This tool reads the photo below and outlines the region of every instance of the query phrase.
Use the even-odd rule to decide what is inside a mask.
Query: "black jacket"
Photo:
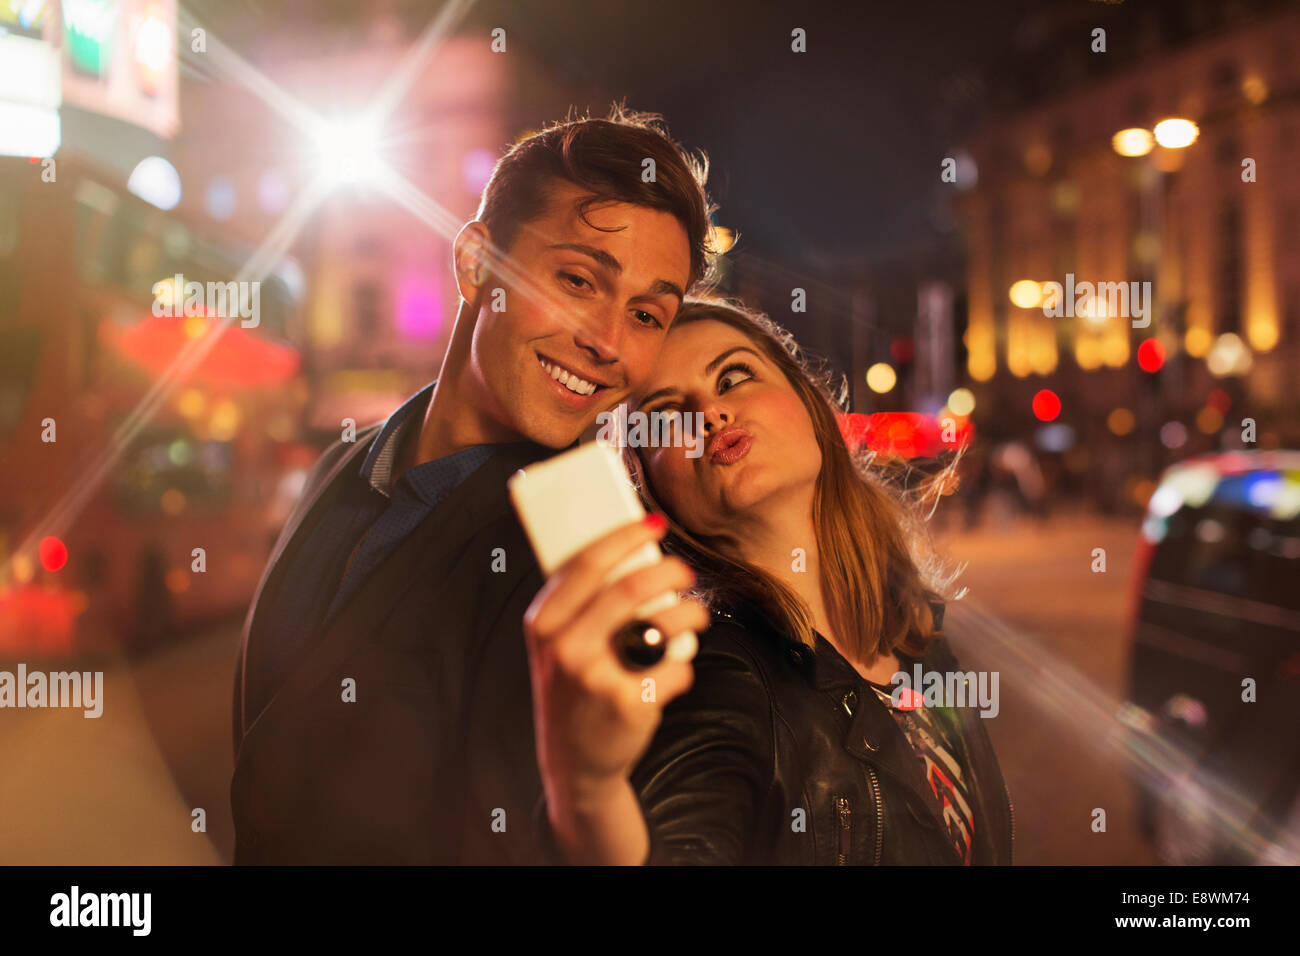
[[[542,584],[542,576],[508,500],[506,481],[515,470],[553,452],[527,443],[504,445],[434,509],[363,582],[260,713],[249,713],[243,687],[259,657],[248,649],[274,639],[261,606],[283,583],[285,566],[323,513],[355,477],[377,425],[360,432],[355,443],[336,443],[323,454],[272,555],[245,625],[234,689],[235,770],[231,788],[236,864],[532,864],[545,863],[535,823],[542,792],[535,754],[528,661],[522,630],[523,614]],[[356,702],[342,701],[341,684],[347,677],[355,681]]]
[[[691,690],[665,707],[663,722],[632,780],[647,820],[651,844],[649,863],[934,865],[962,863],[934,809],[918,762],[896,720],[854,668],[819,634],[816,652],[760,623],[720,610],[702,637]],[[974,778],[975,818],[971,864],[1011,864],[1014,825],[1010,800],[983,719],[974,707],[937,708],[942,719],[956,721],[964,753],[958,757]],[[955,671],[960,669],[944,637],[937,636],[921,662],[925,671]]]

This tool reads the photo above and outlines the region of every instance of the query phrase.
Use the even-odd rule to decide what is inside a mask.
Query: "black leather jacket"
[[[728,611],[715,611],[713,625],[701,637],[692,689],[665,707],[663,722],[632,778],[650,831],[650,864],[956,865],[962,862],[932,804],[933,799],[914,753],[894,718],[855,669],[820,634],[815,652],[760,622],[742,620]],[[1011,864],[1014,827],[1012,806],[984,721],[975,707],[934,708],[958,727],[963,752],[958,758],[974,780],[975,823],[971,852],[972,864]],[[921,662],[925,671],[955,672],[959,666],[944,637],[937,636]]]

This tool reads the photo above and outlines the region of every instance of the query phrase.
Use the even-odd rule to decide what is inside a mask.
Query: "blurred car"
[[[1181,864],[1237,864],[1298,861],[1295,805],[1300,794],[1300,543],[1300,452],[1260,451],[1206,455],[1186,460],[1166,470],[1148,504],[1134,571],[1134,628],[1130,666],[1130,698],[1154,733],[1138,745],[1141,824],[1163,862]]]

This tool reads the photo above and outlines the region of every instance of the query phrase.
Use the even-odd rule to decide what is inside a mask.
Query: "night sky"
[[[544,12],[551,4],[522,4],[509,15],[557,72],[624,92],[632,105],[665,113],[677,138],[707,149],[714,164],[713,189],[721,205],[719,221],[739,229],[747,246],[754,243],[779,256],[811,250],[842,252],[913,244],[929,235],[928,212],[943,150],[951,145],[952,128],[947,122],[941,90],[965,60],[971,35],[993,29],[989,15],[970,16],[971,4],[926,2],[906,4],[786,4],[674,2],[621,4],[618,18]],[[808,53],[791,52],[791,29],[807,30]],[[558,4],[574,11],[584,5]]]
[[[575,105],[602,113],[612,97],[626,97],[629,107],[663,113],[675,138],[708,152],[712,164],[711,191],[721,207],[717,221],[740,231],[744,248],[787,260],[819,255],[883,257],[933,241],[939,159],[959,141],[978,101],[978,74],[993,50],[1005,48],[1019,21],[1020,2],[991,5],[932,0],[894,4],[782,3],[695,0],[601,3],[554,0],[523,2],[478,3],[462,24],[462,31],[504,26],[512,49],[524,48],[565,85],[593,91],[593,102]],[[312,34],[302,24],[354,30],[358,19],[389,9],[415,31],[427,23],[441,5],[424,2],[366,3],[211,0],[185,5],[196,17],[256,62],[257,39],[271,29],[298,29],[308,50]],[[806,29],[808,53],[791,52],[791,30]]]
[[[1153,37],[1163,44],[1179,44],[1220,27],[1223,22],[1295,0],[911,0],[905,2],[798,0],[485,0],[473,6],[459,28],[464,33],[506,27],[510,50],[523,49],[563,86],[590,91],[591,101],[574,104],[601,114],[614,98],[626,98],[629,107],[663,113],[678,140],[707,151],[712,162],[711,191],[721,206],[717,221],[742,233],[741,249],[791,263],[819,260],[900,261],[954,235],[938,167],[976,126],[1071,85],[1140,65]],[[415,35],[443,6],[429,0],[192,0],[183,5],[236,49],[273,73],[275,64],[258,61],[260,40],[290,30],[309,54],[314,35],[359,32],[367,19],[390,14]],[[1108,27],[1109,51],[1101,56],[1088,51],[1090,30],[1099,24]],[[807,53],[791,52],[791,29],[807,31]]]

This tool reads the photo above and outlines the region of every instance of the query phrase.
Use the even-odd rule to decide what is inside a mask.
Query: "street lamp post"
[[[1147,158],[1141,184],[1139,213],[1140,237],[1151,237],[1148,247],[1141,252],[1143,279],[1150,281],[1154,294],[1150,305],[1153,336],[1158,338],[1163,330],[1166,337],[1180,335],[1180,329],[1171,328],[1170,322],[1176,315],[1180,320],[1184,311],[1181,305],[1168,302],[1159,276],[1164,264],[1170,185],[1170,171],[1163,162],[1157,162],[1156,146],[1169,151],[1188,148],[1198,138],[1199,130],[1193,121],[1180,118],[1166,118],[1150,129],[1132,128],[1118,131],[1111,140],[1116,153],[1127,158]],[[1169,350],[1170,358],[1155,374],[1160,376],[1155,396],[1154,416],[1157,429],[1167,416],[1171,389],[1177,384],[1171,372],[1180,365],[1178,343]]]

